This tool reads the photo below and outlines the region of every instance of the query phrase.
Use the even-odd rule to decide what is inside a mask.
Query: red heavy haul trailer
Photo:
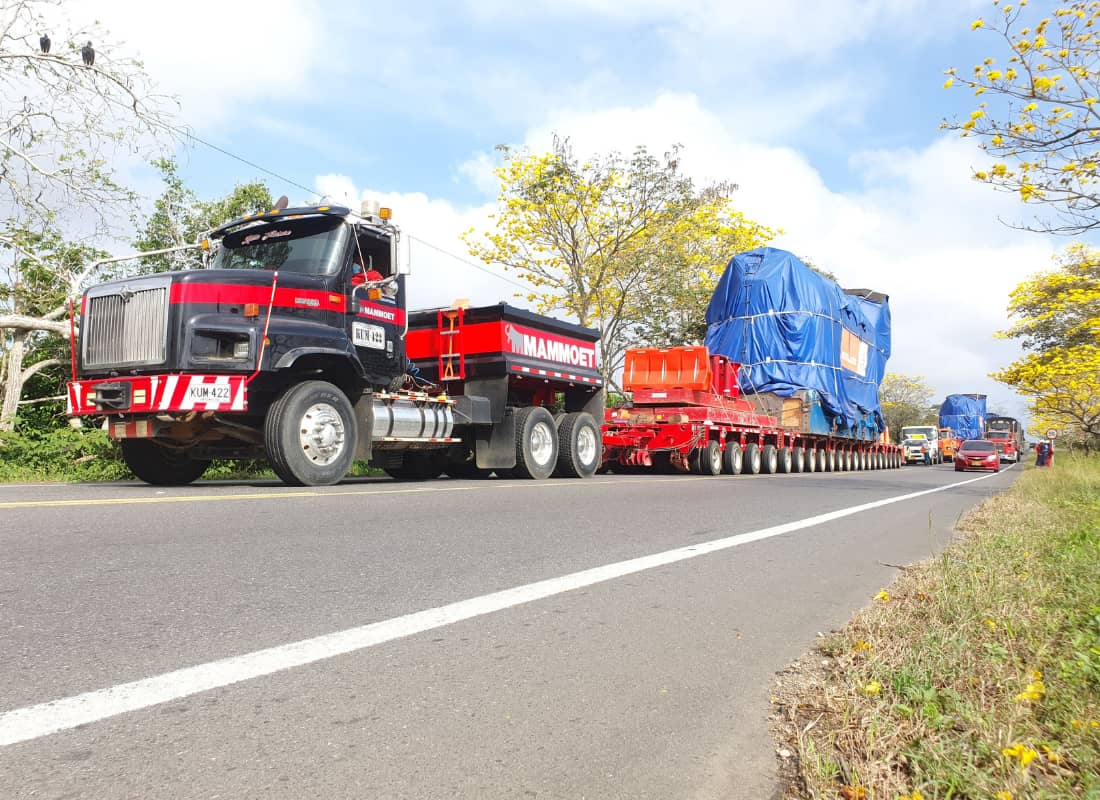
[[[738,365],[721,356],[711,356],[704,346],[628,350],[624,368],[623,389],[633,394],[632,407],[607,410],[603,432],[604,458],[602,469],[646,467],[707,475],[842,471],[901,467],[900,448],[888,442],[887,433],[873,440],[858,440],[813,432],[819,408],[810,396],[783,398],[771,394],[742,398],[737,382]]]

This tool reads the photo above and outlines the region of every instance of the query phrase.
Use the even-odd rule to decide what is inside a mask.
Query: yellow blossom
[[[991,630],[996,630],[997,626],[996,622],[991,619],[985,619],[983,624],[984,624]]]
[[[1071,726],[1076,729],[1083,728],[1086,724],[1080,720],[1071,720]]]
[[[1041,681],[1043,679],[1043,675],[1042,671],[1038,670],[1032,670],[1030,674],[1032,679],[1037,681]]]
[[[879,593],[876,594],[875,599],[880,600],[883,602],[890,602],[890,595],[885,589],[881,589]]]
[[[871,645],[864,640],[860,639],[853,645],[852,650],[856,652],[870,651],[872,649]]]
[[[1025,106],[1022,110],[1025,112],[1031,112],[1037,110],[1037,104],[1033,102]]]
[[[983,181],[988,180],[988,174],[983,171],[976,171],[974,174],[974,178],[978,180],[982,180]]]
[[[980,109],[971,112],[971,119],[977,119],[985,117],[985,112]]]
[[[881,684],[877,681],[872,681],[863,687],[864,692],[870,695],[876,695],[880,694],[881,690]]]
[[[996,800],[1013,800],[1012,793],[1006,790],[1004,790],[997,793]]]
[[[1007,166],[1004,164],[994,164],[991,171],[994,176],[999,177],[1006,177],[1008,174]]]
[[[943,85],[943,88],[946,89],[950,88],[953,84],[954,83],[954,79],[952,78],[948,78]]]
[[[1038,757],[1038,752],[1021,744],[1016,744],[1011,747],[1002,749],[1002,755],[1009,758],[1018,760],[1022,769],[1026,769],[1033,760]]]
[[[982,19],[978,18],[970,24],[973,31],[979,28],[983,27],[984,23]]]
[[[990,70],[987,75],[988,80],[1000,80],[1003,76],[1001,72],[997,70]]]
[[[1042,748],[1049,762],[1057,764],[1062,762],[1062,758],[1058,754],[1053,751],[1047,746],[1043,744]]]
[[[923,796],[918,790],[914,790],[911,795],[899,797],[898,800],[924,800]]]

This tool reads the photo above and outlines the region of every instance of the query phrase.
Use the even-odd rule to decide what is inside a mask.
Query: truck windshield
[[[274,220],[242,229],[226,235],[210,266],[215,269],[263,269],[280,270],[313,275],[331,275],[339,270],[347,234],[345,226],[340,218],[326,216],[294,220]]]

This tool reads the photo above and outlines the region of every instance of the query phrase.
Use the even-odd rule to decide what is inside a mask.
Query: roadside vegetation
[[[781,676],[774,699],[781,760],[789,781],[786,797],[911,800],[942,798],[1100,798],[1100,458],[1059,453],[1051,469],[1027,469],[1011,490],[982,504],[960,523],[961,539],[936,559],[909,567],[841,632],[822,639],[815,652]]]

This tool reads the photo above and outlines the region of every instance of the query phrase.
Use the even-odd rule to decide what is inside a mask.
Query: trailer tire
[[[725,448],[723,452],[723,470],[726,474],[737,475],[741,473],[743,464],[743,452],[740,443],[735,440],[727,440]]]
[[[151,485],[187,485],[198,479],[210,465],[210,460],[194,459],[185,453],[166,448],[149,439],[121,439],[119,444],[125,464],[137,478]]]
[[[530,406],[518,409],[515,413],[516,447],[516,465],[511,471],[511,477],[518,478],[543,479],[550,477],[556,466],[558,454],[558,437],[553,417],[547,409],[539,406]]]
[[[558,477],[587,478],[594,475],[602,460],[602,443],[600,429],[592,415],[586,412],[571,412],[558,419],[558,450],[556,467],[553,474]]]
[[[825,466],[824,471],[829,472],[835,472],[837,462],[835,450],[827,450],[825,453]]]
[[[742,474],[758,475],[761,470],[761,454],[759,445],[756,443],[748,443],[745,448],[744,457],[742,467]]]
[[[825,449],[816,449],[817,465],[817,471],[822,473],[826,471],[827,461]]]
[[[790,448],[784,447],[778,449],[778,462],[777,466],[779,474],[789,474],[792,470],[792,453]]]
[[[332,485],[344,478],[354,462],[357,442],[357,427],[352,407],[346,395],[333,384],[323,381],[307,381],[290,386],[267,410],[264,428],[265,450],[274,471],[288,485]]]
[[[800,473],[804,471],[805,467],[805,452],[803,447],[799,446],[795,446],[792,451],[792,457],[791,472],[796,473]]]
[[[812,447],[807,447],[804,451],[805,458],[804,463],[804,472],[811,473],[816,472],[817,464],[816,450]]]
[[[442,454],[429,451],[408,451],[404,456],[400,467],[385,468],[384,471],[393,478],[401,480],[429,480],[437,478],[447,469],[448,465]]]
[[[692,454],[691,459],[692,471],[698,474],[712,476],[720,474],[722,470],[722,452],[719,443],[715,440],[710,440],[704,447],[695,449]]]
[[[761,457],[761,473],[766,474],[775,474],[778,470],[778,459],[775,445],[770,444],[766,444],[762,446]]]

